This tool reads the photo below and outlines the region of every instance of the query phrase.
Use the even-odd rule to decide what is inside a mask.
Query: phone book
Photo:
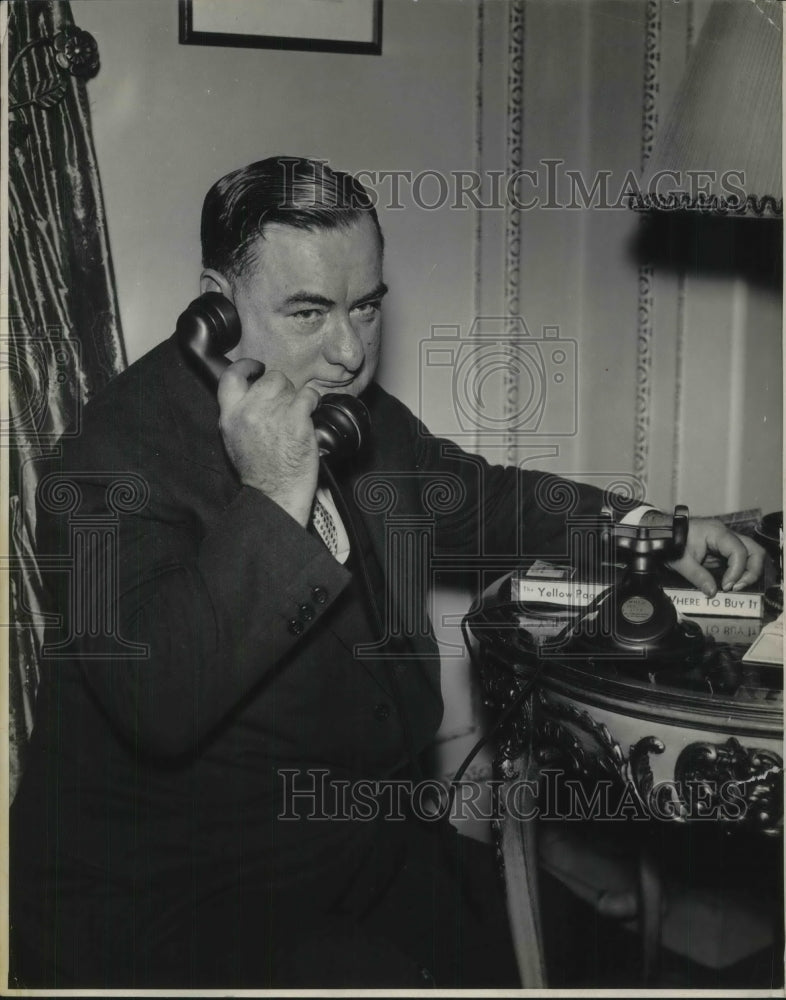
[[[539,559],[530,566],[514,572],[511,583],[511,599],[523,603],[543,603],[579,609],[585,607],[607,587],[622,578],[625,565],[604,563],[601,568],[602,582],[581,579],[571,567],[547,562]],[[717,594],[710,599],[701,591],[689,585],[678,573],[664,568],[658,571],[659,582],[679,612],[691,616],[721,616],[727,618],[761,618],[763,611],[762,594],[761,590],[747,589],[737,592],[724,592],[719,588],[724,567],[711,565],[705,567],[713,574],[719,587]]]

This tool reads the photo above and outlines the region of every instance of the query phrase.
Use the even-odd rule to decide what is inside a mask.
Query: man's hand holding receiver
[[[242,482],[264,493],[305,527],[309,519],[317,484],[319,455],[312,415],[320,400],[319,392],[307,385],[298,390],[281,371],[264,371],[264,366],[258,361],[246,358],[233,362],[219,380],[220,429],[226,450]]]

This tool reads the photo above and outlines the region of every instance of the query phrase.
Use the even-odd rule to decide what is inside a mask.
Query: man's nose
[[[337,316],[325,342],[324,354],[329,363],[342,366],[350,372],[357,371],[362,365],[365,354],[363,343],[351,322],[349,316]]]

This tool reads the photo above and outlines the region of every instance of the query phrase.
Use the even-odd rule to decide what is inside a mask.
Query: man
[[[383,239],[374,207],[360,183],[317,162],[274,157],[226,175],[207,194],[202,216],[203,291],[220,292],[235,305],[243,333],[215,392],[188,363],[171,338],[117,378],[86,410],[82,432],[39,493],[40,551],[63,551],[73,518],[111,520],[117,540],[110,552],[99,530],[89,536],[78,586],[100,602],[107,594],[115,646],[110,654],[101,628],[76,629],[65,584],[52,598],[64,625],[51,634],[28,769],[13,809],[12,846],[14,960],[22,986],[77,987],[472,987],[517,985],[503,907],[487,848],[455,836],[446,819],[431,823],[390,801],[363,814],[346,810],[343,788],[417,773],[418,756],[432,741],[441,717],[437,648],[431,632],[404,640],[381,633],[377,610],[408,599],[423,604],[421,573],[397,577],[385,557],[386,514],[419,515],[429,486],[448,489],[454,500],[435,521],[434,551],[476,555],[515,552],[521,540],[533,556],[564,552],[565,516],[545,509],[546,475],[494,467],[430,436],[406,408],[374,383],[381,341]],[[335,489],[322,480],[312,414],[329,391],[362,397],[370,412],[373,432],[354,461],[336,469]],[[760,575],[761,550],[712,521],[695,521],[679,569],[698,586],[714,587],[700,563],[708,548],[728,557],[724,587],[743,586]],[[577,486],[576,510],[590,512],[615,499]],[[311,526],[317,519],[332,530],[331,552]],[[74,498],[68,517],[60,500],[64,483]],[[116,482],[139,497],[119,503]],[[362,501],[376,489],[385,491],[385,504]]]

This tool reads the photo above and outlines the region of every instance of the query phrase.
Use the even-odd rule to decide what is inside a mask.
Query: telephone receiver
[[[231,362],[224,356],[240,342],[241,326],[238,314],[232,302],[219,292],[206,292],[191,302],[178,318],[176,329],[176,339],[187,360],[195,362],[199,369],[214,386]],[[370,416],[364,403],[356,397],[340,393],[323,394],[317,407],[312,414],[320,456],[343,461],[356,454],[371,431]]]

